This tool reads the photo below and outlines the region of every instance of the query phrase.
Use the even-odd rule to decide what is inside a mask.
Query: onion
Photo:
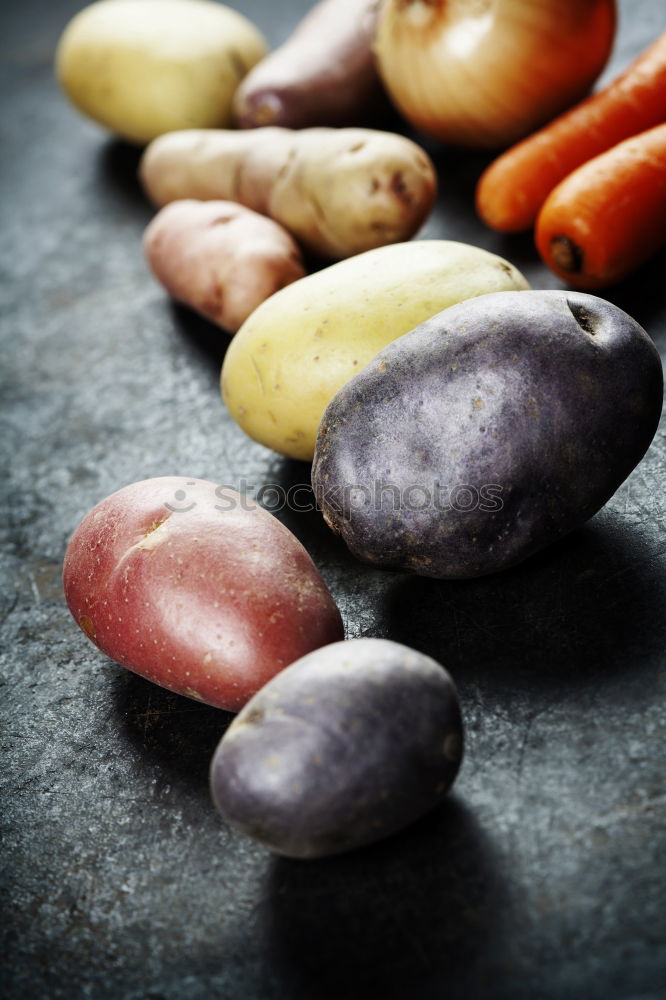
[[[380,73],[390,96],[403,115],[421,130],[445,142],[480,148],[495,148],[512,144],[581,98],[589,89],[608,59],[615,32],[615,0],[388,0],[380,16],[374,48]]]

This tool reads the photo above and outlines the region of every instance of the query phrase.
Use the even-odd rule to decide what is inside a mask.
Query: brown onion
[[[445,142],[480,148],[495,148],[513,143],[582,97],[604,67],[613,43],[615,23],[615,0],[387,0],[379,21],[375,50],[380,74],[393,101],[406,118],[424,132]]]

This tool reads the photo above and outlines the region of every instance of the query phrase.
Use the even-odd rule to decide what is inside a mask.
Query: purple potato
[[[296,661],[263,687],[236,717],[218,746],[211,764],[211,793],[216,806],[231,825],[279,854],[306,859],[340,853],[380,839],[416,820],[443,798],[456,776],[462,756],[462,722],[456,689],[447,671],[432,659],[398,643],[379,639],[358,639],[330,644]]]
[[[383,93],[375,67],[371,49],[380,5],[379,0],[321,0],[303,19],[288,40],[254,67],[241,83],[234,97],[233,112],[236,123],[243,129],[274,124],[292,129],[320,125],[346,125],[359,122],[362,115],[378,104]]]
[[[605,504],[645,453],[655,433],[662,406],[663,376],[658,352],[644,330],[622,310],[597,296],[568,291],[507,291],[480,296],[448,308],[392,343],[337,393],[326,410],[319,429],[312,472],[313,487],[326,521],[358,558],[371,563],[440,578],[476,577],[512,566],[581,525]]]

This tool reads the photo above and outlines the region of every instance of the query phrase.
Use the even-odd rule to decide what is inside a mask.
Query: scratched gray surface
[[[2,14],[2,432],[2,681],[3,988],[8,997],[174,1000],[351,1000],[377,993],[402,1000],[552,999],[655,1000],[666,995],[664,748],[666,744],[664,430],[659,433],[647,457],[603,512],[567,541],[508,574],[464,583],[434,582],[366,569],[351,559],[314,513],[280,514],[308,547],[342,607],[348,635],[388,636],[426,651],[446,663],[459,685],[467,731],[467,755],[451,801],[402,835],[355,854],[311,864],[280,860],[225,828],[210,807],[206,783],[209,757],[230,716],[159,690],[104,659],[75,628],[62,599],[59,577],[66,541],[85,510],[121,485],[148,476],[174,473],[251,486],[308,482],[308,467],[279,458],[247,440],[225,414],[216,385],[226,337],[184,310],[172,308],[144,269],[139,237],[151,214],[134,183],[135,155],[77,116],[60,98],[51,79],[52,47],[77,2],[27,0]],[[502,252],[524,269],[537,288],[558,285],[538,264],[529,239],[492,236],[473,217],[470,194],[485,158],[441,151],[441,203],[422,235],[455,237]],[[666,350],[664,254],[608,296],[632,313]],[[666,26],[660,3],[625,1],[616,53],[604,79]],[[241,3],[275,44],[287,35],[306,1]]]

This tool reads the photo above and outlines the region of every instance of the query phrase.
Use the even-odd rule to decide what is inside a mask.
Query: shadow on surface
[[[663,277],[666,272],[666,250],[662,250],[633,274],[618,284],[598,293],[603,297],[614,303],[638,321],[648,332],[662,349],[666,346],[666,341],[655,334],[656,326],[663,328],[666,317],[666,304],[663,298],[655,294],[655,290],[663,287]]]
[[[203,704],[168,691],[128,671],[114,693],[116,711],[122,730],[141,753],[149,755],[172,780],[181,780],[191,786],[208,789],[208,770],[214,750],[234,716],[230,713]]]
[[[341,612],[348,638],[363,636],[386,636],[389,626],[387,603],[386,598],[394,581],[403,578],[405,574],[378,568],[362,563],[350,553],[344,541],[328,527],[321,512],[316,508],[314,495],[309,484],[311,464],[287,459],[278,459],[268,468],[265,482],[278,488],[278,495],[285,503],[278,509],[272,509],[270,492],[266,492],[266,506],[298,539],[306,549],[321,573]]]
[[[470,811],[453,797],[420,821],[400,834],[367,848],[337,857],[306,862],[280,858],[272,862],[267,905],[267,939],[279,977],[294,987],[289,995],[306,998],[407,997],[425,997],[428,983],[454,983],[457,996],[473,996],[484,979],[489,958],[496,951],[501,922],[503,893],[492,846]]]
[[[659,547],[645,532],[619,518],[607,517],[580,530],[516,568],[493,576],[464,581],[439,581],[422,578],[397,577],[388,595],[390,637],[427,653],[454,670],[457,678],[473,677],[494,684],[530,685],[535,680],[582,685],[650,662],[651,651],[658,655],[663,646],[662,611],[666,597],[663,569],[653,562]]]
[[[328,559],[346,561],[350,558],[356,566],[361,566],[349,553],[345,544],[327,525],[320,510],[316,509],[316,503],[310,480],[311,474],[310,462],[277,457],[267,469],[264,490],[256,498],[287,527],[295,534],[309,551],[313,546]]]
[[[171,301],[171,312],[174,324],[196,353],[207,362],[215,377],[216,382],[219,382],[220,369],[227,350],[232,338],[231,334],[186,306]]]
[[[110,139],[100,147],[98,162],[99,174],[106,198],[110,192],[116,192],[129,207],[135,208],[140,206],[144,207],[147,218],[156,210],[151,206],[143,190],[138,177],[138,169],[143,149],[117,139]]]

